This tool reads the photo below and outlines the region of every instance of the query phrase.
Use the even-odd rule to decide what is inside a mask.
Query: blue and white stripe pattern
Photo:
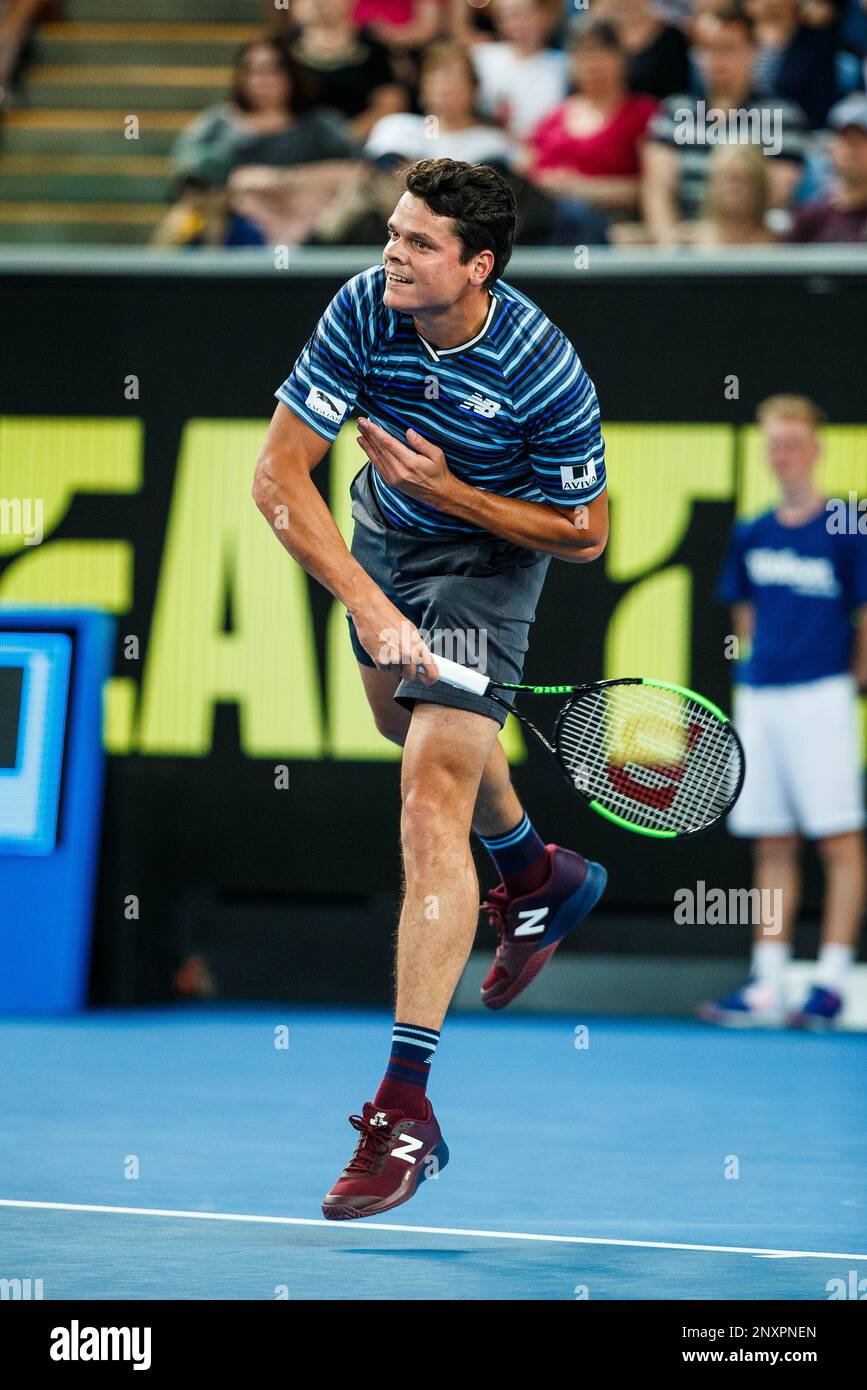
[[[605,490],[604,446],[596,391],[570,342],[537,305],[502,279],[493,284],[488,317],[480,332],[465,344],[439,351],[420,336],[411,315],[382,305],[385,270],[380,264],[353,277],[336,294],[276,396],[320,435],[332,442],[352,412],[366,416],[406,444],[406,430],[411,427],[444,451],[451,472],[470,485],[506,496],[573,507],[591,501]],[[392,487],[372,468],[371,477],[383,513],[396,528],[425,537],[449,537],[484,534],[481,528],[447,514]]]
[[[480,841],[490,855],[505,883],[509,886],[509,880],[519,875],[542,856],[546,851],[546,846],[537,832],[525,810],[520,822],[513,830],[496,837],[479,836]]]
[[[396,1022],[393,1029],[391,1050],[385,1080],[424,1089],[440,1036],[438,1031],[422,1027]]]
[[[525,812],[520,822],[512,831],[497,837],[489,837],[479,836],[481,843],[489,850],[498,850],[508,848],[516,844],[527,835],[528,830],[532,829],[528,814]]]

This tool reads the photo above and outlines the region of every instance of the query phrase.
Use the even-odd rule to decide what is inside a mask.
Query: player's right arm
[[[351,554],[311,475],[328,450],[330,443],[280,401],[275,410],[256,464],[252,493],[255,503],[288,553],[349,610],[360,642],[378,666],[399,665],[405,678],[417,675],[426,684],[437,675],[435,660],[413,625],[408,622]],[[424,675],[417,671],[418,663],[424,664]]]

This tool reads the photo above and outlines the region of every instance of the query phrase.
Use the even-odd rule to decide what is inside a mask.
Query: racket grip
[[[491,682],[489,677],[475,670],[467,668],[455,662],[443,657],[434,655],[439,673],[439,679],[446,683],[479,695],[485,694]],[[424,670],[424,666],[420,666],[419,670]]]

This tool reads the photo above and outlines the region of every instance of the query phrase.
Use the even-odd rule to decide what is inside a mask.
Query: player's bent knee
[[[401,818],[401,837],[404,847],[423,847],[437,842],[454,834],[456,826],[465,824],[468,834],[475,798],[468,788],[452,780],[439,777],[426,784],[411,785],[404,789]]]

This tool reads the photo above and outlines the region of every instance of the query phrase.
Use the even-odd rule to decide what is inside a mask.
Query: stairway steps
[[[208,65],[218,64],[231,65],[240,46],[255,35],[256,30],[239,28],[240,39],[212,39],[205,44],[201,37],[144,41],[132,39],[127,31],[133,26],[109,26],[113,31],[111,36],[94,40],[57,38],[44,34],[40,36],[37,51],[37,62],[44,64],[127,64],[145,59],[150,62],[171,65],[195,64],[200,61]]]
[[[15,111],[8,112],[0,128],[0,154],[60,156],[71,155],[117,156],[127,158],[168,154],[179,133],[191,119],[188,111],[145,113],[141,119],[138,140],[127,140],[124,135],[125,111]]]
[[[27,104],[6,112],[0,128],[0,243],[145,244],[165,211],[171,175],[168,155],[180,131],[202,110],[225,99],[231,87],[233,61],[238,48],[263,30],[275,10],[263,0],[126,0],[119,20],[116,0],[64,0],[63,21],[41,25],[36,35],[36,59],[27,74],[24,98]],[[128,140],[129,116],[139,118],[138,139]]]
[[[4,201],[0,205],[0,244],[146,244],[167,209],[167,204],[154,202],[139,204],[124,202],[105,202],[85,204],[39,201],[17,203]]]
[[[0,245],[32,245],[55,246],[81,244],[103,246],[128,245],[145,246],[149,241],[159,218],[155,218],[152,225],[121,224],[108,222],[100,223],[50,223],[35,221],[29,224],[18,222],[5,222],[0,215]]]
[[[163,109],[168,106],[196,112],[224,98],[230,89],[232,78],[231,69],[225,66],[165,66],[140,64],[122,65],[62,65],[35,65],[28,74],[27,99],[33,108],[64,109],[85,97],[89,106],[98,110],[123,106],[128,113]]]
[[[135,0],[124,7],[124,16],[135,22],[198,22],[210,25],[219,23],[246,24],[264,27],[269,17],[269,7],[260,0]],[[115,0],[65,0],[64,17],[66,21],[116,23],[118,19],[118,6]]]
[[[46,160],[31,156],[0,156],[0,196],[7,202],[57,201],[74,203],[137,202],[154,202],[165,198],[169,185],[168,160],[157,158],[151,161],[158,169],[149,168],[146,158],[115,161],[122,167],[105,169],[82,157],[71,157],[71,167],[46,167]],[[70,157],[62,157],[56,164],[70,164]]]

